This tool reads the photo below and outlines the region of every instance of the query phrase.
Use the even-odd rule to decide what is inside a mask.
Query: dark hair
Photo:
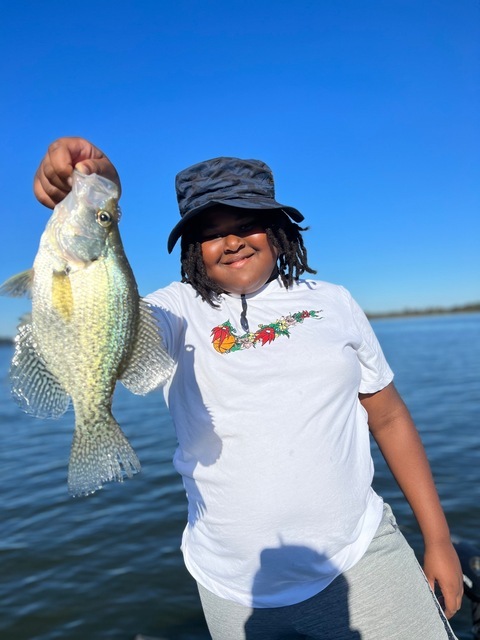
[[[288,216],[282,212],[276,210],[271,212],[262,211],[260,219],[267,235],[273,246],[277,249],[278,255],[277,263],[278,273],[285,287],[291,286],[303,273],[307,272],[313,274],[317,272],[308,266],[307,251],[303,241],[302,232],[308,230],[292,222]],[[199,239],[199,224],[191,223],[185,230],[181,238],[181,281],[191,285],[204,300],[214,307],[218,306],[214,300],[225,291],[208,277],[202,256],[201,243]]]

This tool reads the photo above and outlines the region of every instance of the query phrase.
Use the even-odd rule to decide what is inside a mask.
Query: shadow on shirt
[[[361,640],[361,634],[350,627],[350,620],[348,602],[348,583],[341,574],[327,587],[318,594],[294,605],[270,608],[254,608],[252,614],[245,624],[245,640]],[[261,566],[255,577],[252,590],[254,599],[283,590],[282,586],[292,583],[292,594],[296,593],[294,583],[301,584],[303,578],[307,581],[314,579],[317,567],[324,572],[329,570],[329,563],[318,552],[303,546],[283,545],[277,548],[268,548],[261,552]]]
[[[195,359],[196,351],[194,346],[185,342],[185,335],[187,331],[187,321],[164,308],[153,306],[152,309],[161,329],[162,334],[168,346],[168,336],[172,334],[178,336],[174,342],[177,350],[170,348],[169,353],[176,363],[176,369],[170,383],[169,398],[169,406],[176,433],[178,444],[173,460],[174,467],[181,476],[188,500],[188,519],[190,526],[194,526],[206,509],[205,501],[194,477],[197,466],[208,467],[215,464],[222,452],[222,442],[216,432],[212,415],[205,403],[195,375]]]

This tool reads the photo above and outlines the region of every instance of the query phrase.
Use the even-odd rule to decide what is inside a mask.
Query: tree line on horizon
[[[420,309],[414,309],[406,308],[402,310],[386,312],[366,312],[367,317],[371,319],[388,318],[418,316],[441,315],[460,313],[469,313],[480,312],[480,302],[476,302],[463,305],[458,305],[450,307],[431,307]]]

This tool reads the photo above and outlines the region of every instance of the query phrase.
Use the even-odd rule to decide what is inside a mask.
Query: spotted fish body
[[[21,407],[39,417],[58,417],[64,413],[71,399],[75,413],[75,428],[68,472],[69,491],[74,495],[90,494],[105,482],[130,477],[141,469],[138,458],[111,413],[112,398],[118,378],[134,393],[144,394],[163,383],[171,373],[172,364],[163,347],[158,327],[147,303],[140,299],[133,274],[124,252],[118,229],[118,191],[115,184],[97,175],[86,176],[74,171],[72,192],[56,207],[42,236],[32,271],[16,276],[3,285],[0,292],[18,296],[30,287],[32,300],[32,319],[20,325],[11,369],[12,393]]]

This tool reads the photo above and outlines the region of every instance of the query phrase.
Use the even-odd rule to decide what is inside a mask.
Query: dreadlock
[[[297,281],[303,273],[307,272],[313,274],[317,272],[308,266],[307,251],[301,234],[309,228],[302,228],[293,222],[282,212],[275,211],[264,216],[263,225],[268,238],[277,251],[277,271],[286,289]],[[190,284],[204,300],[214,307],[218,306],[214,300],[225,291],[208,277],[202,256],[201,243],[198,239],[198,225],[190,225],[183,234],[181,240],[181,281]]]

